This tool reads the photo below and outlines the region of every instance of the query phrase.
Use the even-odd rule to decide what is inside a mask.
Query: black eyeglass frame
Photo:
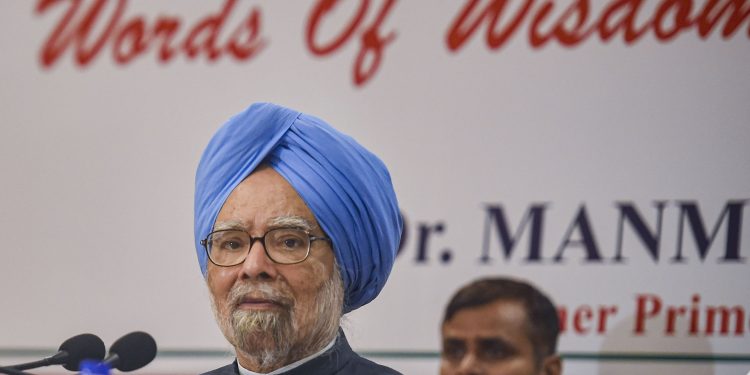
[[[298,264],[305,261],[310,255],[312,245],[314,241],[326,241],[330,244],[332,244],[332,240],[328,237],[314,236],[308,231],[303,229],[292,227],[279,227],[270,229],[267,231],[260,237],[254,237],[244,230],[240,229],[223,229],[210,232],[200,243],[203,247],[210,262],[215,265],[221,267],[232,267],[243,263],[248,257],[253,246],[256,241],[260,241],[267,257],[273,262],[277,264],[286,265]],[[307,235],[309,240],[305,256],[299,261],[288,263],[279,262],[272,257],[268,251],[265,240],[267,235],[272,232],[279,230],[297,230]],[[243,232],[247,234],[250,240],[247,252],[238,262],[230,265],[224,265],[216,263],[212,258],[208,246],[208,239],[216,233],[220,233],[222,232]]]

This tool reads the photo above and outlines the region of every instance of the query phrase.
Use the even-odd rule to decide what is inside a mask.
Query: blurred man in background
[[[528,283],[505,278],[489,278],[475,281],[461,288],[451,299],[446,309],[442,325],[441,375],[501,375],[560,375],[562,370],[561,360],[556,351],[559,328],[559,321],[556,308],[548,297]]]

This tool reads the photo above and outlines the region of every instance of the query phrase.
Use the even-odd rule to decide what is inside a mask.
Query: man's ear
[[[562,375],[562,361],[559,355],[555,354],[556,355],[551,355],[546,357],[543,361],[541,370],[540,374],[547,375]]]

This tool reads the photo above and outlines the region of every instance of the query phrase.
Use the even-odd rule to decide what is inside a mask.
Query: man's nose
[[[276,278],[277,274],[276,264],[269,258],[264,247],[263,241],[257,240],[253,242],[246,258],[242,264],[242,277],[254,280],[271,280]]]
[[[457,374],[462,375],[479,375],[484,374],[482,362],[472,353],[470,352],[464,355],[459,364]]]

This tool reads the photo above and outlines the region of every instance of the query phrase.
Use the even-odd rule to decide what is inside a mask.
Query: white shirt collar
[[[329,344],[319,351],[309,356],[292,363],[283,367],[277,369],[269,373],[257,373],[244,368],[240,365],[238,360],[238,368],[241,375],[277,375],[293,369],[300,366],[305,363],[321,355],[328,350],[334,346],[337,337],[335,337]]]

